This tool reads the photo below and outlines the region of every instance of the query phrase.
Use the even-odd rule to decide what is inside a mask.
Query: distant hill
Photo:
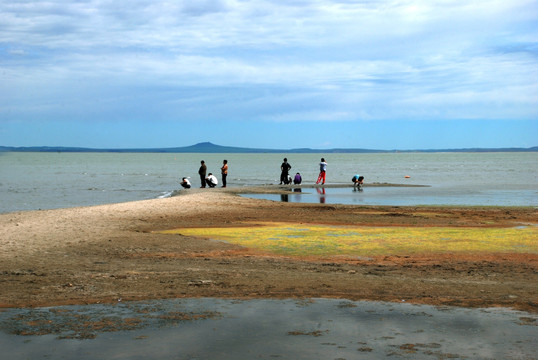
[[[10,147],[0,146],[0,152],[87,152],[132,153],[326,153],[400,153],[421,152],[425,153],[444,152],[538,152],[538,146],[527,148],[474,148],[452,149],[428,149],[406,150],[386,150],[347,148],[321,149],[302,148],[292,149],[272,149],[250,148],[224,146],[218,145],[208,142],[203,142],[193,145],[184,147],[164,148],[140,148],[118,149],[102,149],[75,147],[51,147],[47,146],[37,147]]]

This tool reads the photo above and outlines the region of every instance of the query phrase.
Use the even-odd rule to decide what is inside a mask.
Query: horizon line
[[[456,148],[434,149],[376,149],[354,148],[332,148],[324,149],[308,148],[276,149],[241,147],[223,145],[219,145],[209,142],[201,142],[193,145],[173,147],[151,148],[101,148],[66,146],[0,146],[0,152],[136,152],[140,153],[147,152],[167,152],[171,153],[192,152],[222,152],[252,152],[265,153],[263,152],[280,153],[284,153],[288,152],[295,153],[321,153],[325,152],[342,153],[383,153],[406,152],[499,152],[508,151],[531,152],[538,151],[538,146],[526,147],[510,147],[488,148],[476,147]]]

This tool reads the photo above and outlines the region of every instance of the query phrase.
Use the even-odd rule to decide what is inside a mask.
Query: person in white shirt
[[[317,184],[321,183],[322,185],[324,184],[326,179],[326,175],[327,163],[326,163],[324,158],[321,158],[320,167],[320,172],[317,180],[316,183]]]
[[[209,187],[213,188],[214,187],[218,184],[218,179],[211,173],[209,173],[206,179],[206,183]]]
[[[183,177],[181,183],[180,183],[183,188],[187,189],[191,188],[191,184],[189,180],[187,179],[189,178]]]

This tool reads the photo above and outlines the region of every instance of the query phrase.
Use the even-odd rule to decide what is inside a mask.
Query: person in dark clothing
[[[202,159],[201,164],[201,165],[198,172],[200,176],[201,184],[201,188],[205,188],[206,186],[206,176],[207,168],[204,161]]]
[[[287,158],[284,158],[282,165],[281,163],[281,168],[280,185],[290,183],[288,182],[289,170],[291,169],[291,165],[287,162]]]

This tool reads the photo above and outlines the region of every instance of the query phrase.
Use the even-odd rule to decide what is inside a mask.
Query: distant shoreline
[[[5,152],[42,152],[49,153],[53,152],[68,153],[291,153],[298,154],[303,153],[307,154],[318,153],[483,153],[506,152],[538,152],[538,146],[526,148],[470,148],[448,149],[426,149],[404,150],[392,149],[392,150],[340,148],[326,149],[313,149],[309,148],[289,149],[263,149],[225,146],[218,145],[208,142],[203,142],[191,146],[167,148],[127,148],[123,149],[103,148],[66,147],[56,146],[16,147],[0,146],[0,153]]]

